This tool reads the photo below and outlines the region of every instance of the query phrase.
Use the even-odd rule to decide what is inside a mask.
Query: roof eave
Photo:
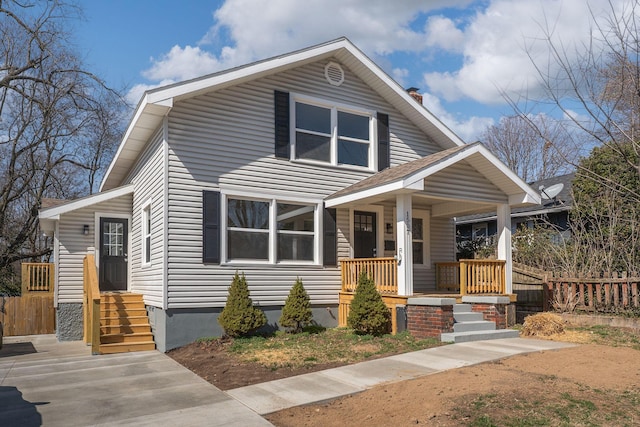
[[[55,206],[39,210],[39,219],[58,220],[61,215],[98,203],[106,201],[132,193],[135,190],[133,184],[131,184],[107,191],[98,193]]]

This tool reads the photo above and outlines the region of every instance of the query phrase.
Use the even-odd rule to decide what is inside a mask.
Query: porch
[[[341,271],[341,289],[339,296],[338,326],[346,327],[351,302],[355,294],[358,279],[362,273],[366,273],[374,282],[385,303],[391,312],[392,328],[392,334],[398,333],[399,328],[397,306],[407,306],[409,298],[432,298],[453,300],[457,303],[463,303],[463,297],[472,296],[508,297],[510,302],[515,302],[515,296],[508,293],[507,288],[506,261],[485,259],[477,260],[462,260],[458,262],[441,262],[435,263],[435,275],[436,279],[435,288],[431,291],[404,295],[399,291],[398,280],[398,259],[393,257],[376,258],[344,259],[340,261]]]

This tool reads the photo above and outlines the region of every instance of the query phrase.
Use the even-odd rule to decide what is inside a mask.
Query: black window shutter
[[[337,266],[337,236],[336,213],[336,208],[325,208],[323,218],[324,233],[323,242],[324,247],[323,250],[323,262],[324,266]]]
[[[216,191],[203,191],[203,263],[220,263],[220,219],[221,215],[220,208],[220,193]]]
[[[388,168],[390,165],[390,140],[389,121],[389,117],[387,114],[377,113],[378,148],[378,171]]]
[[[274,93],[275,128],[275,157],[290,159],[290,116],[289,93],[275,90]]]

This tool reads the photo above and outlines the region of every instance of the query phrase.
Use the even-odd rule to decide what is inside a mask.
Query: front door
[[[376,233],[376,213],[372,212],[354,211],[354,258],[371,258],[376,257],[376,244],[377,240]]]
[[[127,219],[117,218],[100,218],[100,248],[99,285],[100,291],[127,291],[127,252],[128,244],[127,240],[128,232],[128,223]]]

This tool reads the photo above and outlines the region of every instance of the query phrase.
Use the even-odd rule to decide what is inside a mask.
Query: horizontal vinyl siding
[[[282,305],[297,276],[301,278],[314,304],[337,304],[340,281],[339,268],[326,268],[319,266],[249,265],[227,266],[203,265],[202,258],[202,190],[238,190],[270,196],[284,195],[321,201],[327,196],[372,174],[373,172],[293,162],[274,158],[274,126],[273,93],[276,89],[389,114],[391,138],[391,165],[397,165],[440,150],[428,138],[345,67],[345,82],[339,87],[332,86],[324,79],[324,65],[329,61],[321,61],[273,76],[176,103],[168,116],[169,125],[168,236],[168,304],[170,308],[222,306],[226,302],[227,289],[236,270],[245,271],[254,301],[262,305]],[[338,209],[338,258],[349,257],[348,210]]]
[[[454,197],[477,201],[498,202],[506,202],[507,199],[504,193],[474,169],[470,165],[463,161],[447,168],[425,179],[425,194],[432,196],[449,198]]]
[[[164,270],[165,257],[164,246],[164,208],[164,157],[162,133],[160,129],[153,137],[151,142],[139,158],[127,181],[134,184],[134,189],[132,227],[132,253],[129,259],[131,266],[131,291],[142,293],[146,304],[162,308],[163,298]],[[142,244],[143,220],[142,209],[151,200],[151,264],[142,266]]]
[[[132,203],[131,194],[70,212],[62,215],[59,221],[58,236],[59,245],[58,274],[58,303],[82,303],[83,295],[83,260],[88,251],[89,247],[94,248],[99,245],[99,235],[96,235],[95,224],[95,213],[107,214],[123,214],[130,215]],[[89,225],[89,235],[83,235],[83,228],[85,224]]]

